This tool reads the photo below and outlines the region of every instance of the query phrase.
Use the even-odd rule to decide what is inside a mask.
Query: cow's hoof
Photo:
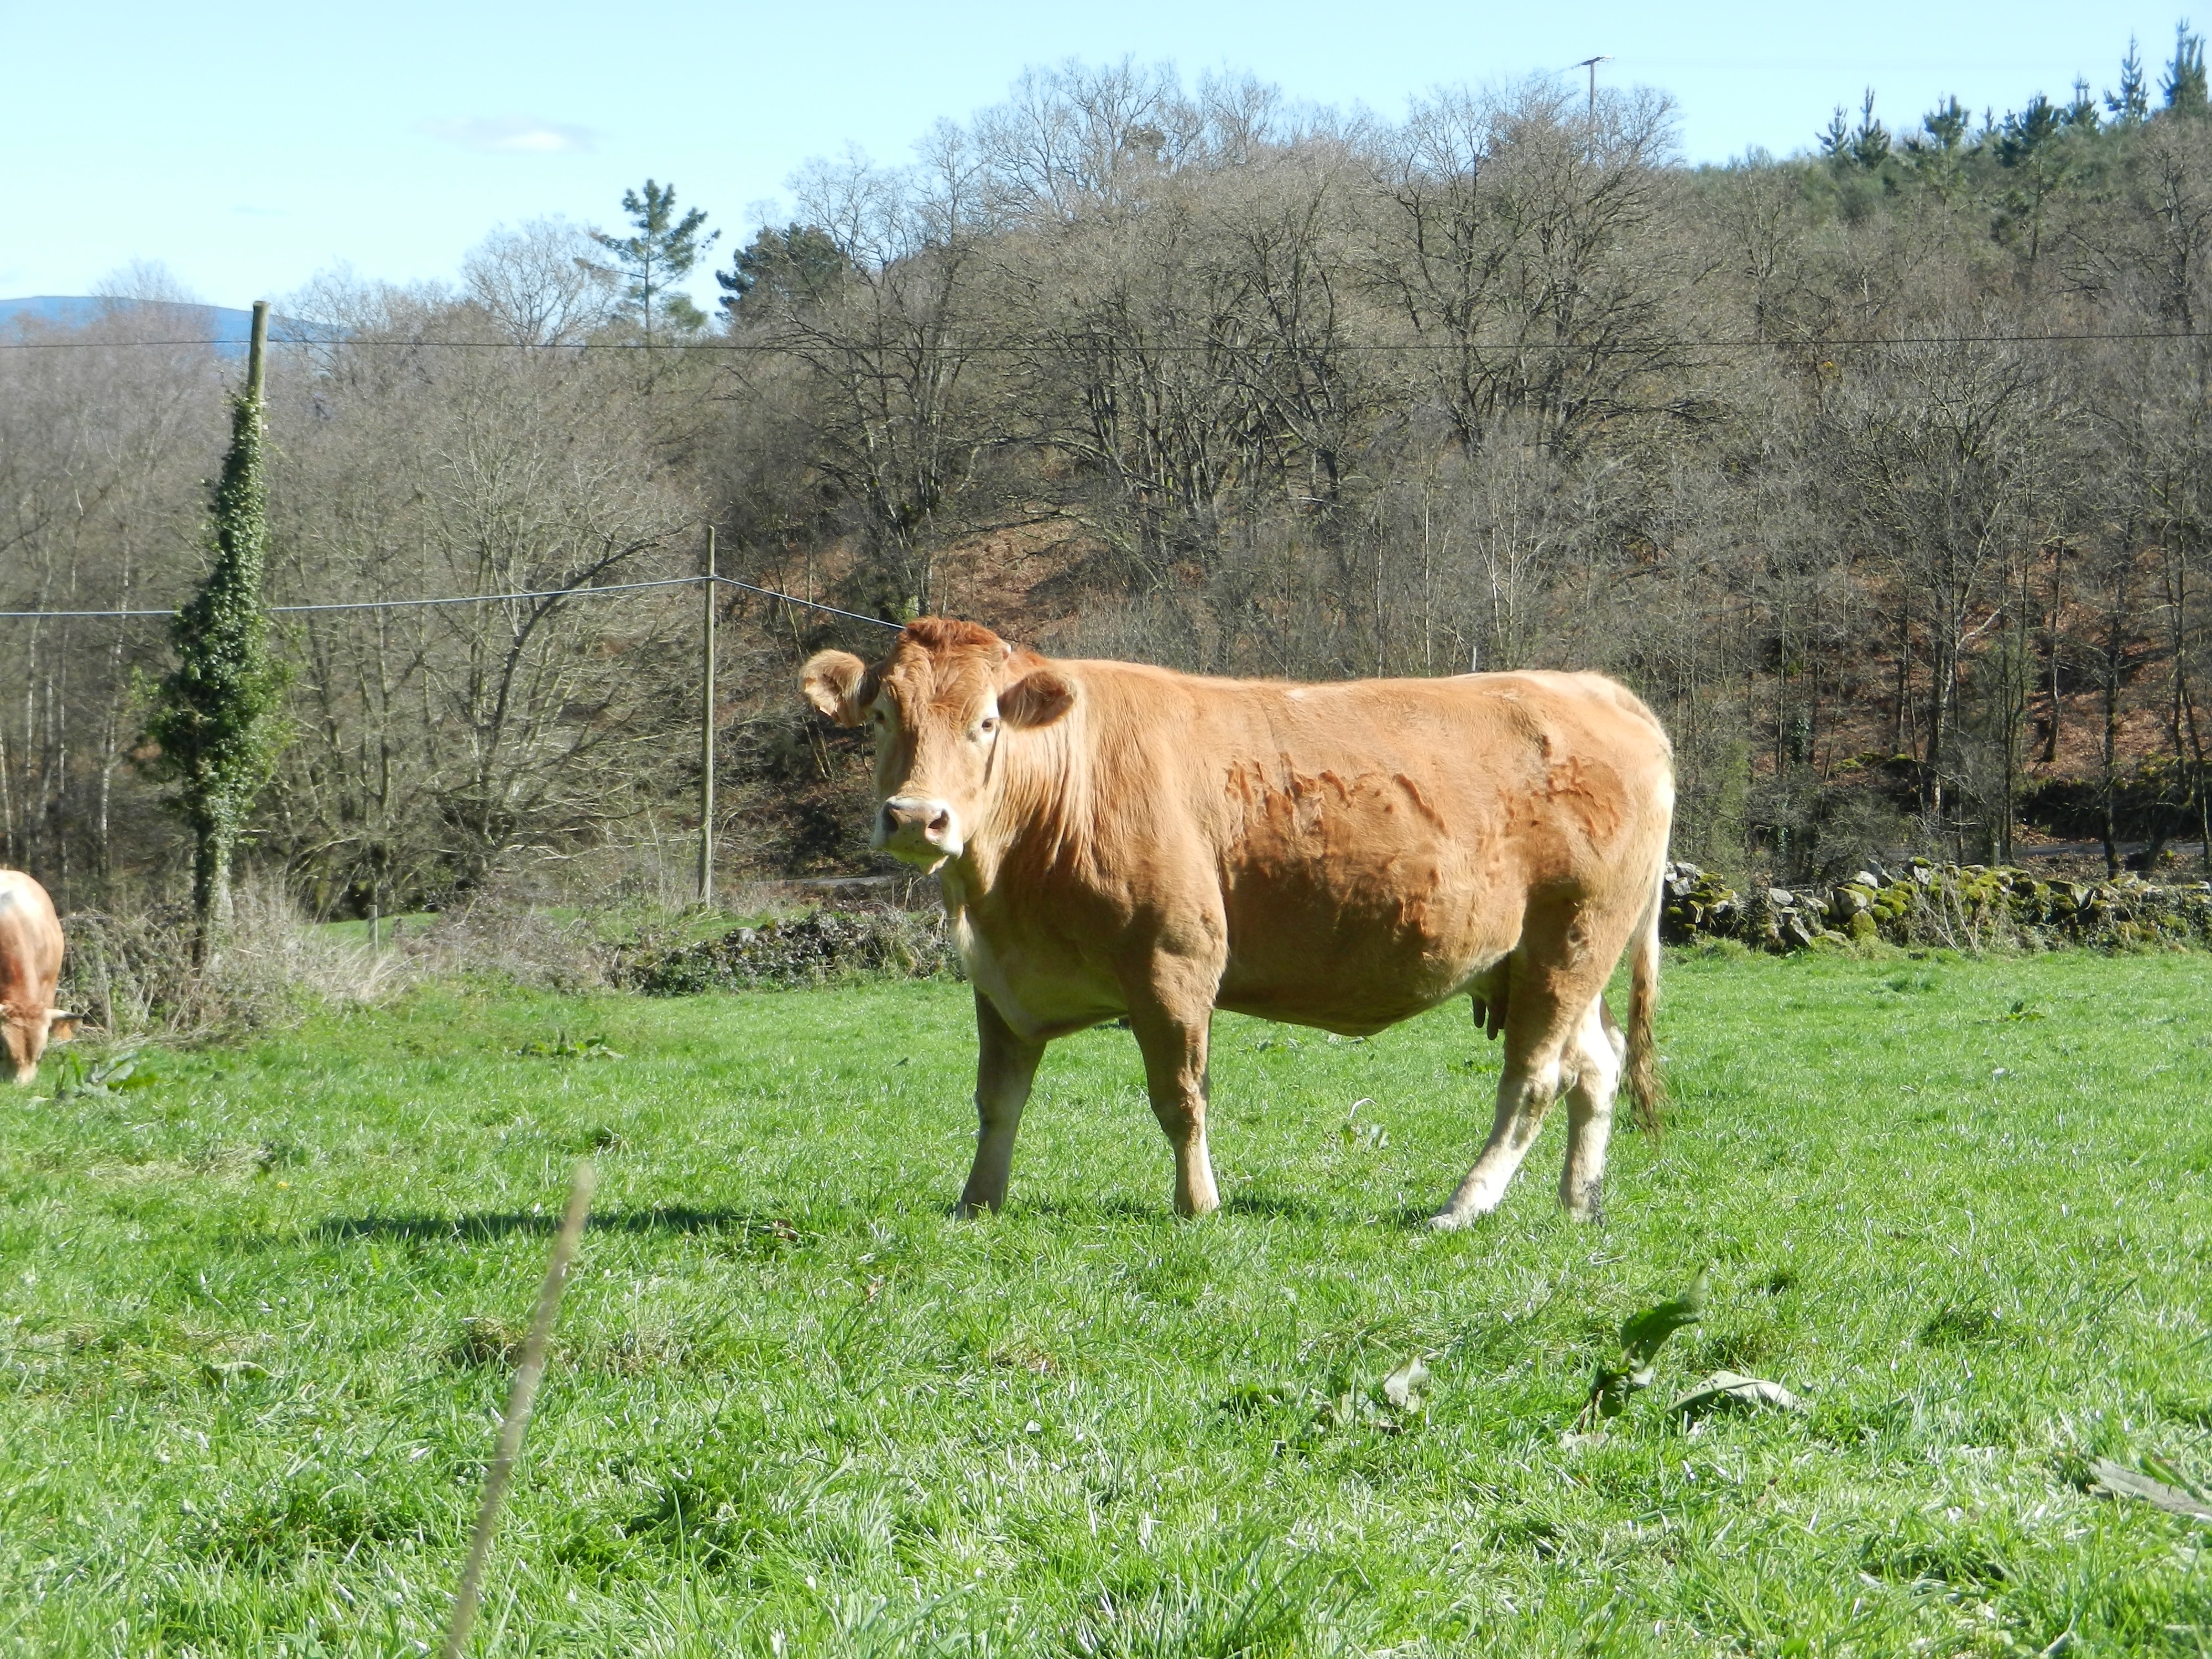
[[[1560,1200],[1562,1208],[1568,1220],[1581,1224],[1601,1224],[1605,1219],[1601,1188],[1593,1184],[1577,1194],[1566,1190],[1561,1192]]]
[[[1431,1230],[1438,1232],[1452,1232],[1466,1229],[1478,1218],[1476,1212],[1464,1212],[1448,1207],[1432,1215],[1427,1224]]]

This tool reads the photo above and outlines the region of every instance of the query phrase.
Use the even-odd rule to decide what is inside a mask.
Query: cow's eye
[[[979,729],[982,733],[987,735],[995,731],[1000,724],[998,717],[994,715],[987,715],[981,720]]]

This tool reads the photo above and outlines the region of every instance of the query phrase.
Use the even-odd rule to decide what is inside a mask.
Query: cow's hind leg
[[[1594,1222],[1602,1219],[1601,1194],[1614,1100],[1622,1073],[1624,1051],[1620,1036],[1601,997],[1593,1001],[1578,1030],[1571,1058],[1577,1075],[1568,1092],[1569,1143],[1559,1188],[1560,1203],[1572,1219]]]
[[[1571,907],[1532,911],[1523,939],[1542,941],[1540,947],[1517,949],[1508,965],[1510,991],[1505,1021],[1504,1063],[1492,1131],[1478,1158],[1449,1203],[1432,1218],[1431,1225],[1445,1231],[1462,1227],[1496,1207],[1536,1139],[1547,1109],[1575,1079],[1581,1025],[1602,988],[1605,970],[1598,962],[1582,915]]]
[[[1560,1091],[1561,1064],[1556,1048],[1547,1056],[1516,1054],[1510,1046],[1499,1085],[1492,1128],[1480,1156],[1449,1203],[1432,1218],[1431,1224],[1442,1231],[1461,1228],[1495,1208],[1536,1139],[1545,1115]]]
[[[980,988],[975,994],[978,1035],[978,1072],[975,1097],[979,1121],[976,1156],[955,1213],[966,1218],[982,1209],[998,1210],[1005,1200],[1018,1128],[1044,1049],[1042,1042],[1030,1042],[1015,1033]]]

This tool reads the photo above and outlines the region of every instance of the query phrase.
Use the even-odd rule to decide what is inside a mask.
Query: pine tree
[[[2005,116],[1994,146],[1996,160],[2018,182],[2007,194],[2002,220],[2026,226],[2028,259],[2033,263],[2039,257],[2040,234],[2047,200],[2068,172],[2072,157],[2069,147],[2057,142],[2065,125],[2062,111],[2044,94],[2038,92],[2022,111]]]
[[[257,306],[254,348],[246,386],[232,401],[232,440],[213,494],[210,541],[212,565],[199,592],[177,613],[172,629],[178,665],[161,683],[148,733],[159,748],[158,772],[177,786],[171,803],[185,820],[193,839],[192,897],[203,959],[230,919],[233,857],[254,802],[270,776],[284,737],[279,708],[284,675],[269,658],[261,592],[266,556],[266,496],[260,342],[266,311]]]
[[[1889,156],[1892,138],[1887,130],[1873,115],[1876,94],[1871,86],[1864,91],[1861,122],[1850,138],[1850,157],[1863,168],[1870,171],[1877,170]]]
[[[1921,131],[1905,137],[1899,148],[1903,160],[1923,184],[1946,196],[1961,179],[1964,141],[1971,119],[1955,96],[1951,96],[1921,118]]]
[[[1861,118],[1856,129],[1850,126],[1844,106],[1836,106],[1827,129],[1817,136],[1821,149],[1832,166],[1839,171],[1852,165],[1869,172],[1878,171],[1891,155],[1891,137],[1883,125],[1874,118],[1875,91],[1868,88],[1863,100]]]
[[[1948,154],[1960,149],[1970,123],[1970,117],[1954,94],[1942,104],[1923,118],[1923,126],[1942,152]]]
[[[2130,127],[2142,124],[2148,116],[2148,85],[2136,40],[2131,36],[2128,52],[2121,66],[2121,76],[2118,91],[2106,94],[2103,101],[2117,125]]]
[[[614,256],[612,264],[602,269],[624,284],[624,297],[639,314],[647,345],[653,343],[657,306],[662,319],[688,331],[703,325],[705,316],[682,294],[669,295],[666,290],[690,273],[703,253],[719,239],[719,231],[699,234],[708,216],[696,206],[678,220],[674,185],[661,186],[648,178],[641,191],[626,191],[622,202],[635,233],[623,238],[593,229],[592,240]]]
[[[1821,151],[1832,162],[1839,163],[1848,159],[1850,152],[1851,136],[1846,112],[1843,106],[1838,104],[1833,110],[1831,121],[1826,129],[1816,135]]]
[[[2100,129],[2100,122],[2095,99],[2092,96],[2087,79],[2077,76],[2073,85],[2074,97],[2060,115],[2063,125],[2069,129],[2094,132]]]
[[[849,266],[843,252],[826,230],[794,222],[781,232],[763,226],[748,246],[735,255],[731,270],[716,273],[716,282],[724,291],[719,304],[729,318],[753,314],[743,309],[749,299],[757,295],[793,305],[805,305],[825,296]]]
[[[1997,159],[2002,167],[2020,167],[2059,133],[2063,124],[2062,112],[2043,94],[2038,93],[2021,112],[2007,114],[1996,143]]]
[[[2203,36],[2191,33],[2185,18],[2177,25],[2175,51],[2161,79],[2160,87],[2167,107],[2183,114],[2202,114],[2208,109],[2208,87]]]

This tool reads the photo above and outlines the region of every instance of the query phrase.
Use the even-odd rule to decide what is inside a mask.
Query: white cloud
[[[471,116],[428,119],[418,124],[417,131],[483,153],[514,155],[553,155],[590,150],[596,135],[589,128],[516,115],[492,117]]]

